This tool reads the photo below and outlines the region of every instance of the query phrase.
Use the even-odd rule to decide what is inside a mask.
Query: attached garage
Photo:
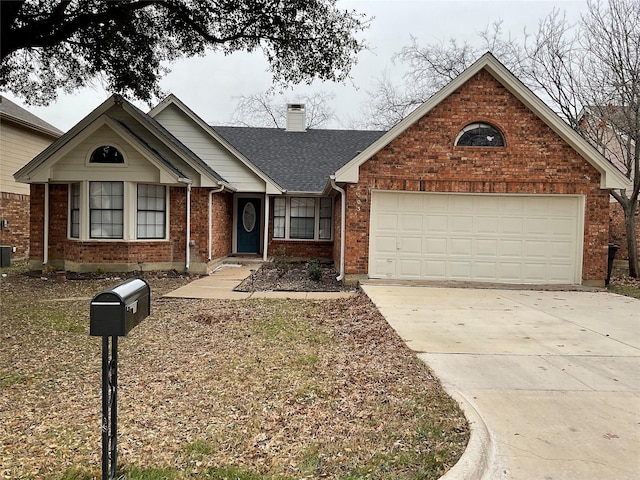
[[[584,197],[579,195],[509,195],[372,191],[369,256],[369,277],[376,278],[471,281],[534,284],[569,284],[580,283],[581,275],[584,208]]]

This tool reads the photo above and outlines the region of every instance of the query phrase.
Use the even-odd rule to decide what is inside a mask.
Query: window
[[[164,186],[158,185],[148,185],[140,184],[137,188],[137,238],[142,239],[160,239],[165,238],[166,210],[166,190]]]
[[[273,224],[273,238],[304,240],[331,240],[332,236],[333,202],[331,198],[299,197],[276,197],[274,201]]]
[[[90,223],[90,238],[123,239],[124,200],[123,187],[123,182],[89,182],[89,201]]]
[[[315,230],[315,199],[311,198],[291,198],[290,217],[290,238],[295,239],[313,239]]]
[[[273,237],[276,238],[285,238],[286,207],[286,199],[283,197],[278,197],[274,199],[274,223],[273,230],[274,228]]]
[[[70,238],[79,238],[80,234],[80,183],[74,183],[70,185]]]
[[[321,198],[320,201],[319,229],[319,238],[322,239],[327,240],[331,239],[332,233],[332,217],[333,203],[331,198]]]
[[[505,147],[504,139],[500,131],[492,125],[485,123],[472,123],[463,128],[456,138],[455,145],[458,146],[470,146],[493,147]]]
[[[90,163],[109,163],[113,164],[124,163],[124,158],[118,149],[112,146],[105,145],[97,148],[92,153],[90,159]]]

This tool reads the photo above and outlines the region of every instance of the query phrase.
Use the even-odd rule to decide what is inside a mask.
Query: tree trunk
[[[622,204],[625,219],[626,235],[628,250],[629,275],[636,278],[640,277],[639,266],[638,252],[636,236],[636,221],[635,214],[638,207],[638,202],[630,202],[626,205]]]

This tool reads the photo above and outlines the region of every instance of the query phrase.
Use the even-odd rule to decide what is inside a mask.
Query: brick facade
[[[0,245],[9,246],[17,250],[11,254],[12,260],[19,260],[27,258],[29,253],[29,220],[30,204],[29,195],[5,192],[0,192],[0,220],[7,220],[7,227],[0,229]]]
[[[84,241],[67,238],[68,226],[68,185],[51,184],[49,188],[49,218],[48,267],[57,269],[76,270],[101,268],[105,270],[120,269],[131,270],[154,269],[158,264],[169,268],[184,268],[186,256],[186,187],[169,187],[170,216],[169,221],[169,241]],[[191,264],[199,271],[206,271],[208,263],[208,189],[193,188],[191,198],[191,231],[192,235]],[[214,224],[212,231],[212,260],[227,256],[231,251],[231,240],[228,234],[232,224],[232,194],[219,193],[212,196],[212,217]],[[44,207],[45,185],[31,185],[31,221],[30,225],[31,241],[30,261],[33,268],[41,268],[44,254],[43,244],[44,232]]]
[[[555,194],[578,194],[586,197],[584,235],[583,280],[599,282],[606,278],[608,231],[608,192],[599,188],[600,175],[594,168],[487,72],[482,70],[360,167],[359,183],[347,186],[347,194],[345,270],[347,274],[366,274],[368,267],[370,205],[372,189],[456,193]],[[506,148],[479,147],[455,147],[454,143],[457,135],[464,126],[476,122],[488,122],[498,127],[504,133]]]

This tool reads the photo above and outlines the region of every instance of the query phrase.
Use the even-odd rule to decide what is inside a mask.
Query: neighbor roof
[[[212,128],[267,175],[289,192],[299,192],[320,193],[324,188],[330,176],[383,135],[384,131],[311,129],[301,132],[272,128],[213,126]]]
[[[0,117],[10,120],[37,131],[55,137],[62,136],[63,132],[50,124],[1,95],[0,96]]]

